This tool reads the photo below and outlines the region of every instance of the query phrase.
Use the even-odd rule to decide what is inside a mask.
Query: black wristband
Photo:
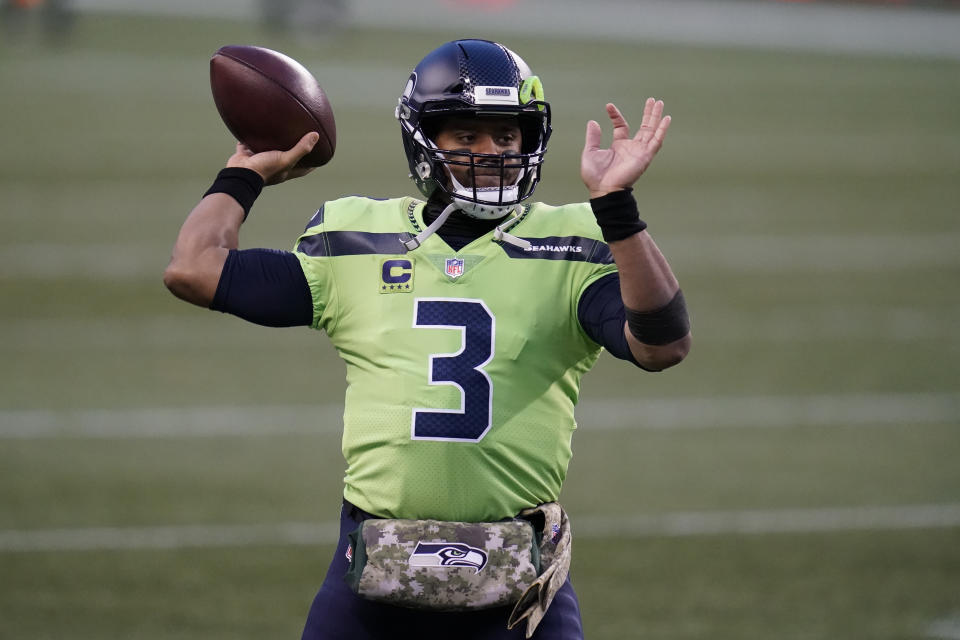
[[[690,323],[682,291],[678,289],[671,301],[659,309],[647,312],[639,312],[625,307],[626,320],[630,333],[639,341],[645,344],[655,346],[668,344],[684,337],[690,331]]]
[[[215,193],[224,193],[232,197],[240,204],[244,211],[244,222],[256,199],[261,192],[264,185],[264,180],[257,172],[251,169],[239,167],[229,167],[221,170],[210,188],[206,191],[205,196]]]
[[[624,239],[642,231],[647,228],[647,224],[640,219],[636,201],[632,195],[632,188],[627,188],[620,191],[615,191],[600,197],[591,199],[590,204],[605,241],[610,242]]]

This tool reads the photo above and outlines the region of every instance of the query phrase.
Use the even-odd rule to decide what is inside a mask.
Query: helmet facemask
[[[497,43],[477,40],[463,40],[445,44],[427,56],[413,72],[402,95],[396,112],[412,177],[423,194],[429,198],[439,190],[468,216],[485,219],[495,219],[503,216],[532,194],[538,181],[551,130],[549,104],[544,101],[542,86],[519,56]],[[440,149],[434,140],[444,120],[451,118],[483,118],[491,116],[516,118],[521,132],[521,148],[519,153],[495,154],[470,152],[463,149]],[[481,179],[478,184],[477,176],[497,176],[497,180]]]
[[[482,153],[440,148],[434,140],[435,132],[443,126],[437,122],[443,118],[422,118],[412,137],[420,148],[422,160],[417,165],[416,170],[421,180],[432,179],[438,188],[457,204],[458,209],[472,217],[480,219],[496,219],[503,216],[532,194],[539,177],[540,166],[544,158],[545,150],[540,143],[528,144],[527,139],[540,140],[542,136],[536,134],[535,122],[521,126],[521,151],[501,154]],[[460,111],[446,112],[452,116],[472,115]]]

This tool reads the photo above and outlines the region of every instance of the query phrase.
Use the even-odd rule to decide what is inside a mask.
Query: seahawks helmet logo
[[[487,564],[487,555],[483,550],[460,543],[451,543],[447,542],[433,543],[418,542],[417,546],[409,559],[409,565],[416,567],[474,567],[477,573]]]

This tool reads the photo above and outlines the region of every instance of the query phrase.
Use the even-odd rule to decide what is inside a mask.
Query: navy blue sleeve
[[[268,249],[250,249],[246,250],[231,250],[226,260],[212,304],[211,309],[231,314],[260,325],[274,327],[310,326],[313,318],[313,303],[308,283],[297,258],[290,252]]]
[[[639,366],[630,349],[624,332],[625,320],[625,312],[621,296],[619,274],[613,273],[598,279],[585,290],[578,303],[578,319],[585,333],[593,340],[605,348],[614,356]]]

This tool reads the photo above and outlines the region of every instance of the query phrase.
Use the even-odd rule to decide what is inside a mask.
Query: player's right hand
[[[297,162],[312,150],[319,138],[319,133],[311,132],[304,135],[296,145],[290,149],[285,151],[278,150],[255,153],[243,143],[238,141],[235,152],[228,160],[226,166],[248,168],[254,170],[263,178],[266,185],[278,184],[287,180],[301,177],[311,172],[316,167],[297,167]]]

